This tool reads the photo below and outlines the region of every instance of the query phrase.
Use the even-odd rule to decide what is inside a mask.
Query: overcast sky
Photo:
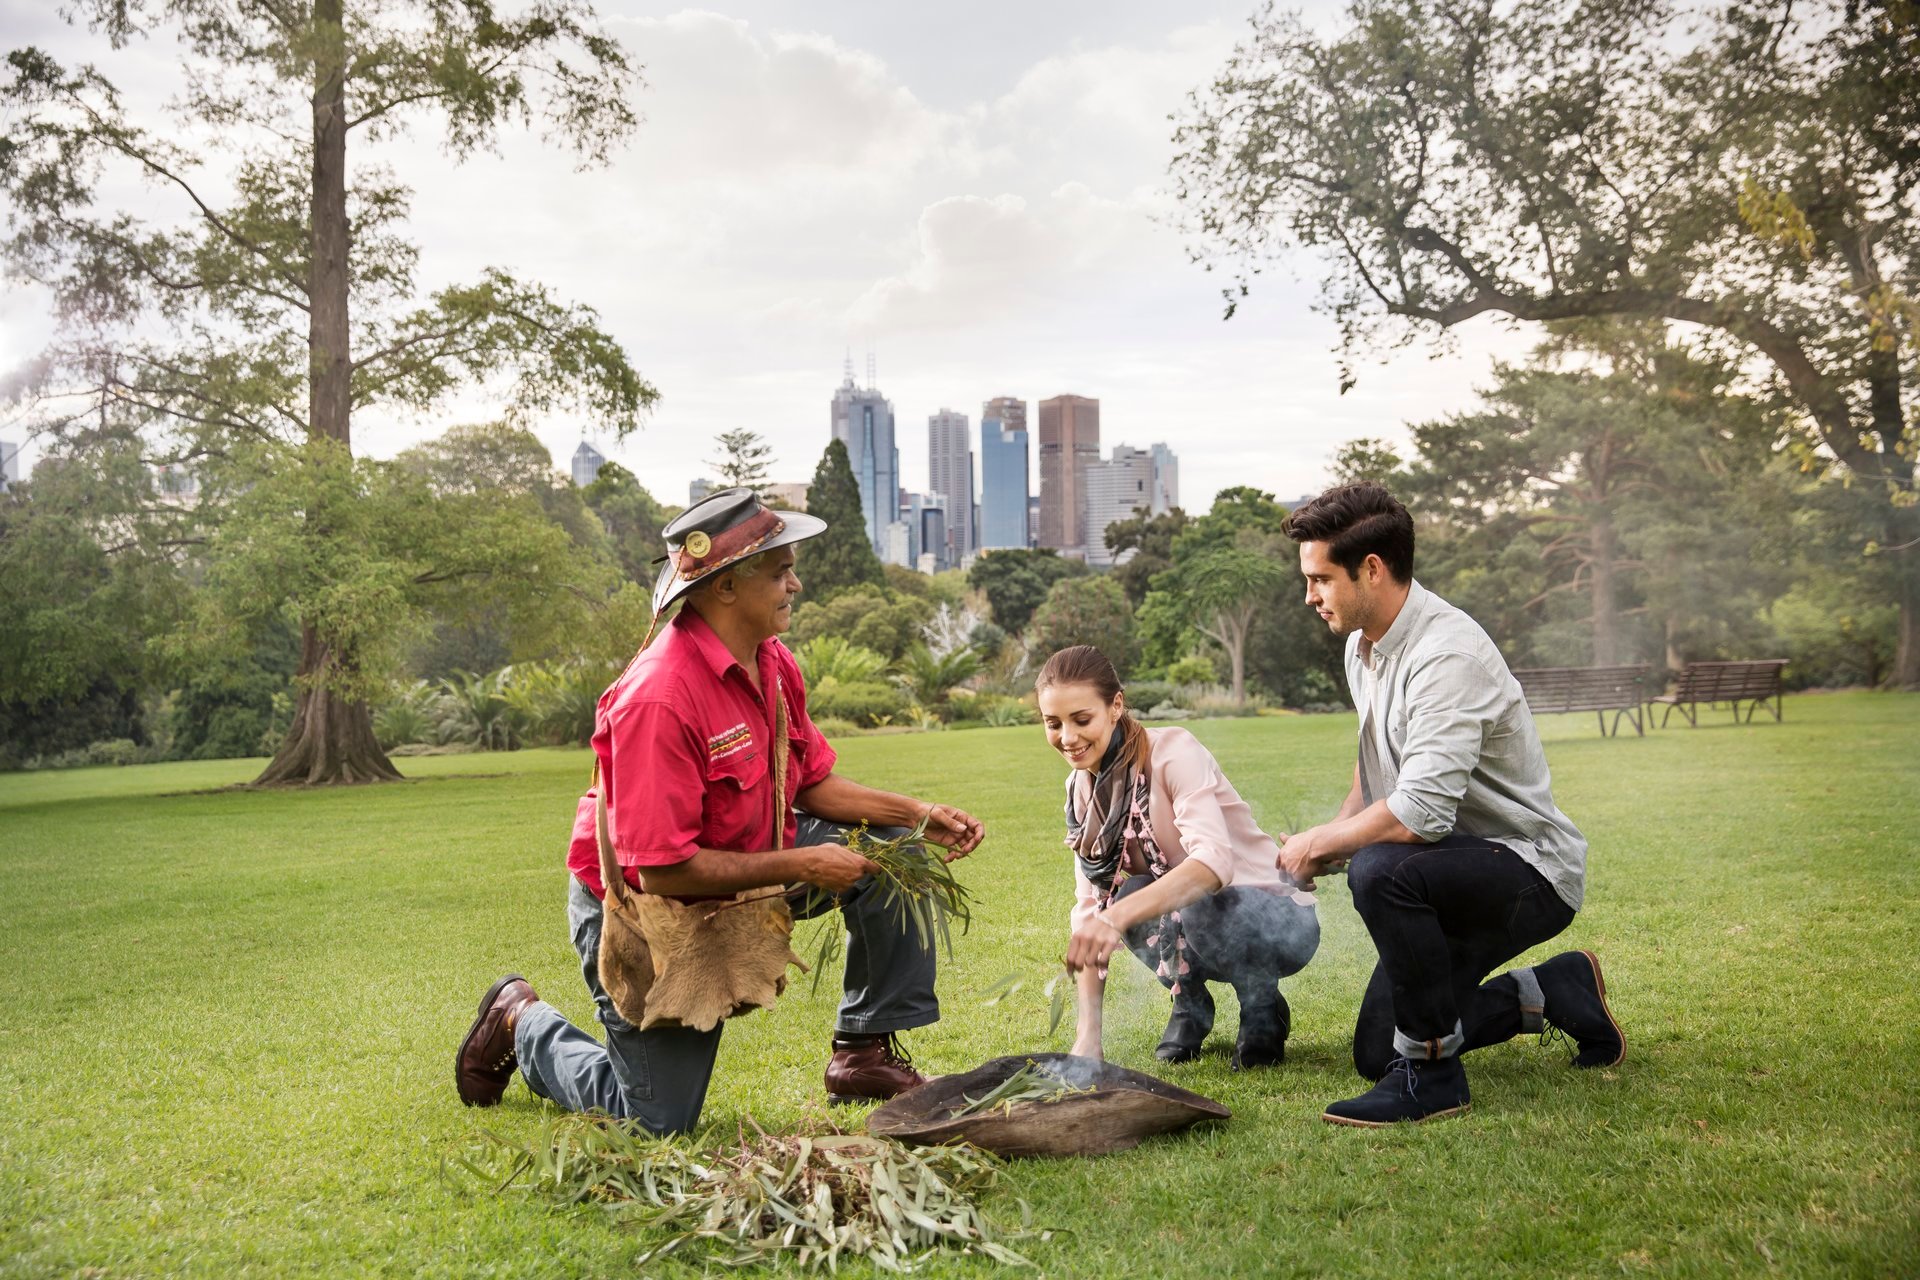
[[[1403,437],[1405,424],[1470,405],[1494,355],[1518,355],[1528,337],[1489,326],[1467,330],[1457,352],[1436,360],[1422,347],[1362,368],[1358,387],[1339,396],[1333,322],[1312,310],[1318,279],[1311,258],[1272,274],[1232,321],[1222,323],[1218,278],[1192,264],[1168,218],[1169,114],[1221,64],[1243,29],[1253,0],[1083,0],[931,6],[840,0],[805,5],[748,0],[712,12],[633,2],[601,5],[610,27],[645,68],[644,125],[610,167],[583,173],[527,136],[457,167],[438,150],[430,128],[380,153],[412,185],[422,284],[433,288],[500,265],[594,307],[663,399],[643,429],[623,442],[598,440],[663,499],[682,503],[721,429],[757,429],[775,449],[775,480],[808,480],[829,436],[829,401],[850,348],[862,380],[869,349],[896,410],[904,484],[927,483],[926,416],[945,406],[967,413],[977,435],[981,401],[1005,393],[1032,401],[1069,391],[1102,400],[1102,444],[1167,442],[1180,457],[1183,503],[1201,511],[1222,486],[1251,483],[1289,498],[1319,488],[1330,452],[1353,436]],[[91,60],[125,88],[144,117],[177,86],[170,49],[151,44],[114,52],[99,37],[59,24],[46,0],[0,0],[5,46],[36,42],[67,61]],[[493,416],[484,397],[468,397],[427,422],[362,415],[354,429],[360,450],[384,457],[453,423]],[[44,299],[16,289],[0,301],[0,372],[31,356],[49,332]],[[562,469],[588,426],[575,419],[534,424]],[[1307,8],[1325,24],[1337,10],[1324,2]]]

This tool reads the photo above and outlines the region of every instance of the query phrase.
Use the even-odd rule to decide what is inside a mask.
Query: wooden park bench
[[[1643,703],[1648,699],[1650,671],[1645,665],[1622,665],[1614,666],[1517,669],[1513,671],[1534,714],[1596,711],[1603,736],[1610,735],[1605,712],[1614,711],[1611,733],[1617,734],[1622,716],[1631,720],[1639,736],[1644,736]]]
[[[1649,699],[1649,704],[1665,706],[1661,723],[1664,728],[1673,709],[1680,708],[1691,725],[1697,726],[1697,705],[1730,704],[1736,723],[1740,722],[1740,703],[1748,702],[1746,721],[1750,723],[1755,710],[1771,702],[1769,708],[1778,723],[1782,718],[1782,670],[1787,663],[1785,659],[1701,662],[1689,663],[1673,677],[1673,689]]]

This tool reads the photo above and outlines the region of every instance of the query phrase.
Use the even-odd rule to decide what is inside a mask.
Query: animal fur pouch
[[[782,891],[762,888],[745,891],[728,900],[685,903],[673,898],[636,892],[626,881],[611,848],[604,791],[596,771],[596,830],[605,895],[598,963],[600,982],[619,1014],[638,1029],[675,1024],[706,1032],[723,1019],[772,1005],[786,987],[788,965],[808,968],[790,948],[793,921]],[[774,840],[777,849],[784,833],[787,751],[785,707],[776,685],[776,733],[772,764],[775,797]]]

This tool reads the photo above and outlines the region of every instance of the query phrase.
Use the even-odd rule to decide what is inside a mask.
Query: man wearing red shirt
[[[789,886],[796,916],[817,914],[838,903],[848,928],[844,988],[825,1082],[833,1101],[884,1099],[923,1081],[897,1046],[896,1033],[936,1022],[935,954],[875,890],[872,863],[843,847],[850,826],[866,820],[878,837],[892,837],[928,816],[928,839],[958,858],[975,848],[985,832],[977,821],[958,809],[864,787],[833,772],[837,755],[807,715],[803,679],[792,653],[774,637],[787,630],[798,590],[793,545],[826,527],[805,513],[771,511],[747,489],[716,492],[672,522],[665,532],[670,551],[655,592],[656,615],[683,595],[687,603],[599,700],[594,740],[614,859],[636,890],[678,897],[727,896],[759,887]],[[517,1066],[535,1093],[569,1109],[636,1119],[654,1133],[688,1132],[699,1119],[724,1023],[704,1032],[674,1025],[638,1030],[619,1015],[598,980],[603,891],[596,831],[596,794],[591,790],[578,804],[569,854],[571,935],[607,1037],[604,1046],[539,999],[519,975],[505,976],[488,991],[455,1062],[460,1096],[471,1106],[497,1103]],[[772,738],[783,718],[789,743],[785,803],[775,805]],[[783,839],[774,840],[774,813],[784,815]]]

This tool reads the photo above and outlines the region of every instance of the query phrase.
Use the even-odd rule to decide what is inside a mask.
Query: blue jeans
[[[636,1121],[655,1134],[689,1132],[698,1124],[725,1023],[706,1032],[660,1025],[641,1032],[619,1015],[598,980],[598,955],[603,905],[583,884],[569,876],[568,928],[606,1037],[604,1045],[543,1001],[528,1008],[515,1025],[515,1048],[521,1070],[533,1092],[573,1112],[598,1111]],[[912,1029],[939,1020],[934,947],[921,945],[910,926],[879,901],[870,877],[844,895],[839,906],[848,929],[842,999],[835,1027],[843,1033],[876,1034]],[[850,827],[801,814],[795,844],[844,843]],[[804,885],[788,895],[797,918],[810,918],[832,908],[832,898]],[[875,837],[892,838],[905,834],[904,829],[873,828]]]

